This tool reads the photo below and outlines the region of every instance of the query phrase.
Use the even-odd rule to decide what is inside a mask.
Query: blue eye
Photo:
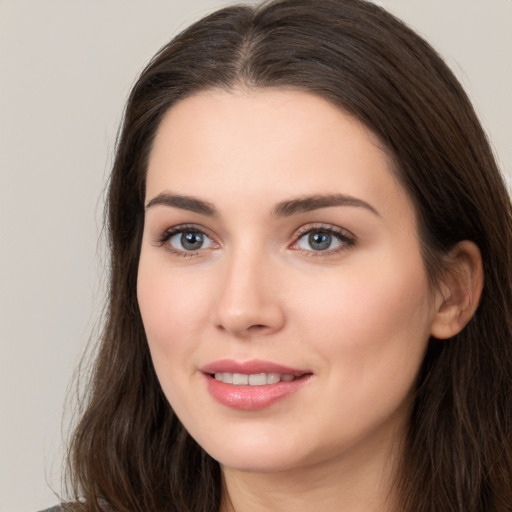
[[[173,249],[179,252],[192,252],[212,247],[213,243],[212,239],[205,234],[199,231],[190,229],[179,229],[181,230],[176,230],[168,235],[168,243],[171,247]]]
[[[319,252],[335,251],[338,249],[348,248],[354,244],[354,240],[346,235],[331,228],[312,228],[299,237],[294,247],[301,250]]]

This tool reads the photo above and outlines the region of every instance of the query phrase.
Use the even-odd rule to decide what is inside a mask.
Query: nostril
[[[257,324],[249,327],[249,331],[258,332],[264,330],[268,328],[266,325],[261,324]]]

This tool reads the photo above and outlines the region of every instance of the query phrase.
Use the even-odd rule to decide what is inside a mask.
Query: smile
[[[217,372],[213,375],[216,380],[224,383],[239,386],[260,386],[276,384],[280,382],[292,382],[297,378],[292,374],[269,373],[245,374],[241,373]]]
[[[275,403],[286,399],[311,382],[313,376],[312,371],[285,366],[268,361],[254,360],[243,362],[226,359],[217,361],[202,367],[200,371],[205,379],[206,388],[214,399],[221,404],[233,409],[249,411],[257,411],[271,406]]]

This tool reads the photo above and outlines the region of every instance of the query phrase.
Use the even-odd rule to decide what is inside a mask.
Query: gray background
[[[144,64],[174,33],[207,12],[231,2],[212,0],[89,0],[0,0],[0,231],[2,239],[0,254],[0,512],[31,512],[58,502],[48,485],[59,492],[63,439],[67,430],[61,425],[65,399],[75,366],[89,338],[94,339],[103,301],[105,275],[101,231],[104,186],[112,159],[117,127],[129,89]],[[444,56],[469,93],[489,135],[501,165],[510,182],[512,175],[512,145],[509,141],[512,113],[512,30],[512,0],[383,0],[376,2],[388,8],[427,38]]]

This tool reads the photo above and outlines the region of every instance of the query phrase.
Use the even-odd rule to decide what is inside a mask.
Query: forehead
[[[157,132],[150,155],[147,180],[147,199],[167,189],[177,193],[198,195],[214,202],[223,198],[260,196],[275,202],[290,194],[296,196],[337,192],[377,199],[381,208],[395,208],[397,192],[410,208],[405,192],[398,182],[393,171],[393,162],[375,135],[359,121],[322,98],[307,92],[283,89],[263,89],[259,90],[209,90],[189,97],[179,102],[167,112]]]

